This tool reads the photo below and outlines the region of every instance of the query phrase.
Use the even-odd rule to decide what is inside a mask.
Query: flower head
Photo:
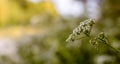
[[[93,24],[95,24],[95,23],[94,19],[89,19],[82,22],[80,22],[79,26],[74,29],[72,33],[72,35],[71,33],[66,41],[67,42],[72,42],[77,39],[76,38],[76,37],[80,37],[81,38],[87,36],[89,37]]]

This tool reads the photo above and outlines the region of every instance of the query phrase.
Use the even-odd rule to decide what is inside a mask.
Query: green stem
[[[117,49],[108,44],[109,43],[104,42],[102,42],[113,50],[118,54],[120,54],[120,51]]]

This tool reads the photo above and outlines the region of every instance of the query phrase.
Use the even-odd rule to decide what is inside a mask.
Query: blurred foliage
[[[88,38],[83,38],[85,39],[74,41],[76,42],[70,43],[73,45],[68,48],[66,46],[67,43],[65,41],[66,39],[75,27],[79,25],[79,21],[80,22],[88,18],[85,17],[79,18],[75,20],[67,20],[58,15],[54,8],[53,4],[49,1],[45,1],[45,0],[39,3],[33,3],[26,0],[0,0],[0,23],[1,31],[0,35],[6,36],[5,35],[15,38],[17,40],[17,44],[18,48],[17,55],[19,56],[20,60],[15,62],[15,60],[5,56],[1,56],[0,61],[1,64],[100,64],[98,63],[105,64],[120,64],[120,59],[119,55],[117,55],[111,50],[105,46],[98,47],[101,49],[96,49],[89,44],[89,42]],[[93,27],[91,34],[91,36],[95,36],[98,32],[104,31],[110,41],[110,45],[118,49],[120,49],[120,28],[119,30],[120,24],[120,3],[119,5],[120,1],[118,0],[104,0],[101,4],[101,18],[96,21],[96,23]],[[106,59],[105,60],[100,62],[98,61],[102,59]]]
[[[29,2],[28,0],[0,0],[0,19],[1,23],[0,21],[1,26],[13,25],[17,25],[24,24],[22,25],[27,24],[31,23],[29,21],[31,17],[32,19],[32,16],[45,13],[49,14],[53,16],[56,16],[57,14],[54,8],[52,3],[48,1],[45,1],[43,0],[43,2],[37,3],[37,4]]]

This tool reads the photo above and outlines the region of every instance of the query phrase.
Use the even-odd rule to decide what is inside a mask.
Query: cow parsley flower
[[[66,42],[72,42],[77,39],[85,37],[87,36],[88,38],[90,35],[90,34],[93,24],[95,24],[95,23],[94,19],[89,19],[87,20],[86,20],[82,22],[80,22],[79,26],[74,29],[72,33],[73,34],[70,34],[68,38],[67,37]],[[78,38],[78,37],[79,37],[80,38]]]

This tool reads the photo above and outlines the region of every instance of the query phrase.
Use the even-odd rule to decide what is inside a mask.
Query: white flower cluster
[[[77,40],[75,38],[78,36],[82,35],[80,34],[84,34],[84,35],[89,37],[90,33],[91,30],[94,23],[95,23],[94,19],[90,19],[86,20],[82,22],[80,22],[79,26],[74,29],[72,35],[71,33],[66,41],[67,42],[74,42],[72,41]]]

